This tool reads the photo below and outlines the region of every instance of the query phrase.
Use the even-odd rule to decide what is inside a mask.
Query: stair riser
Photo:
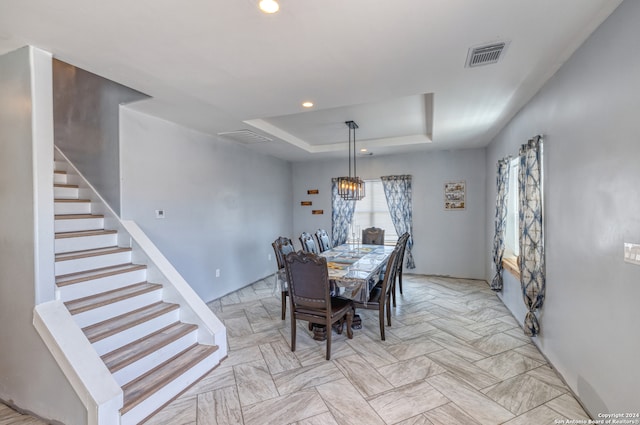
[[[117,233],[112,234],[77,237],[55,239],[55,254],[87,250],[95,249],[117,245]]]
[[[89,218],[85,219],[56,219],[54,225],[54,230],[56,233],[69,232],[104,229],[104,218]]]
[[[140,376],[183,351],[197,342],[197,330],[194,330],[189,333],[156,351],[112,374],[117,382],[121,386]]]
[[[54,202],[54,214],[58,215],[71,214],[91,214],[91,202]]]
[[[73,273],[86,271],[101,268],[114,266],[131,262],[131,251],[125,251],[112,254],[89,257],[63,261],[56,261],[55,266],[55,272],[56,276],[64,275]]]
[[[77,188],[61,187],[54,187],[54,198],[57,199],[78,199],[79,195],[79,189]]]
[[[92,344],[97,353],[101,356],[136,340],[143,336],[159,330],[179,320],[179,310],[174,310],[163,315],[154,318],[148,321],[141,323],[126,330],[103,339]]]
[[[73,315],[74,321],[82,328],[120,315],[160,301],[162,300],[162,288],[151,292],[145,293],[103,306],[99,307],[80,313]]]
[[[76,283],[64,286],[58,287],[56,291],[56,298],[64,302],[83,297],[94,295],[99,293],[121,288],[139,282],[146,281],[146,269],[118,274]]]
[[[122,416],[120,425],[135,425],[149,416],[166,403],[182,392],[186,388],[195,382],[218,364],[219,360],[217,353],[213,353],[181,375],[176,379],[158,391]]]
[[[54,174],[54,184],[67,184],[68,178],[67,174],[55,173]]]

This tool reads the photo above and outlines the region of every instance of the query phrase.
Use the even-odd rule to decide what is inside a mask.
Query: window
[[[367,180],[365,183],[365,191],[366,195],[361,201],[356,201],[354,215],[353,219],[355,228],[360,228],[360,234],[356,235],[357,239],[361,237],[361,230],[370,227],[377,227],[385,230],[385,244],[395,244],[398,238],[388,208],[382,182],[381,180]],[[352,234],[348,234],[349,242],[352,238]]]
[[[519,156],[511,161],[510,165],[509,180],[509,185],[507,197],[507,207],[505,233],[505,250],[504,257],[517,257],[519,254],[519,203],[518,177],[519,171]]]

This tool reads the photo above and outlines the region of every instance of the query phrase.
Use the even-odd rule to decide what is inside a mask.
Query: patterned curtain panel
[[[497,176],[496,180],[497,188],[497,192],[495,218],[495,229],[493,249],[493,260],[496,272],[493,278],[490,286],[493,291],[500,291],[503,289],[503,279],[502,274],[503,268],[502,263],[505,246],[504,239],[504,234],[506,225],[507,209],[507,197],[509,190],[509,176],[511,157],[506,157],[499,161],[497,165]]]
[[[355,208],[355,201],[345,201],[338,193],[337,179],[333,177],[332,182],[332,240],[333,246],[337,246],[346,243],[348,235],[349,226],[352,221]]]
[[[412,177],[409,175],[399,175],[395,176],[382,176],[381,179],[383,186],[388,207],[397,235],[401,235],[408,231],[410,236],[407,243],[406,250],[406,267],[409,269],[414,269],[415,265],[412,253],[413,240],[412,223]]]
[[[535,311],[543,305],[545,294],[545,273],[543,227],[542,188],[542,165],[541,161],[542,139],[539,135],[520,148],[520,162],[518,183],[519,187],[519,237],[521,284],[524,302],[528,309],[524,322],[525,332],[528,336],[535,336],[539,334],[539,325]]]

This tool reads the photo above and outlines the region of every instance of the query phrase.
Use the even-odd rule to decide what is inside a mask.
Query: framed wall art
[[[444,188],[444,202],[445,210],[464,210],[466,201],[466,186],[465,181],[454,181],[445,183]]]

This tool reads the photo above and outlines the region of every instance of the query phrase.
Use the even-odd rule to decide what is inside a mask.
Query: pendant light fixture
[[[356,141],[355,135],[358,125],[353,121],[346,121],[345,123],[349,129],[349,173],[347,177],[338,177],[338,194],[345,200],[360,200],[365,197],[365,188],[364,181],[357,176],[356,165],[356,149],[355,145]],[[353,177],[351,173],[352,168],[353,164]]]

